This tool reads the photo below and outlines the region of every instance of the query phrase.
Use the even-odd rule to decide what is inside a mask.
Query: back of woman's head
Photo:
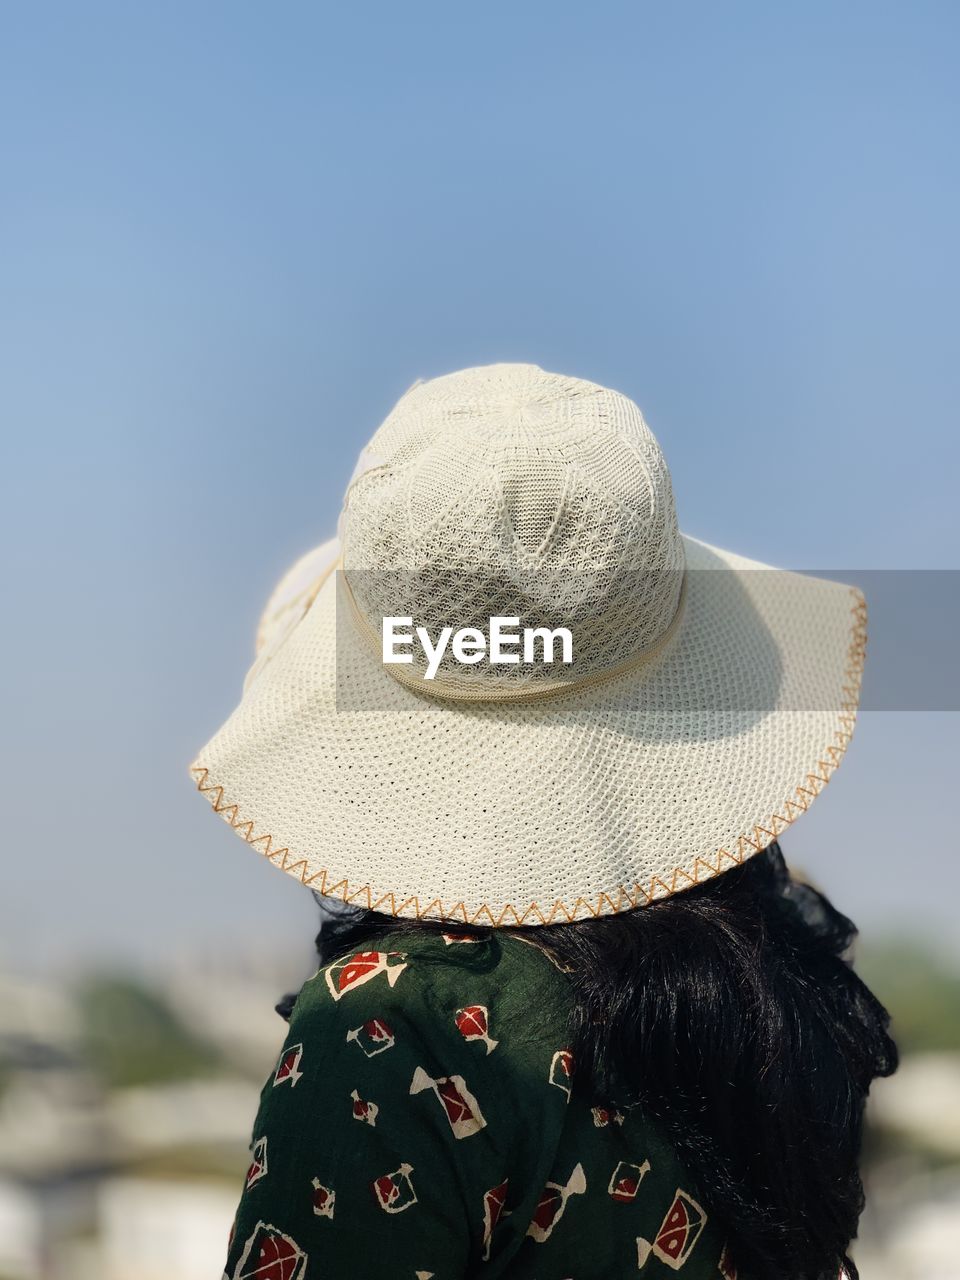
[[[636,1102],[668,1135],[702,1195],[727,1225],[740,1276],[763,1280],[835,1280],[841,1267],[857,1276],[847,1253],[864,1201],[858,1166],[865,1098],[873,1078],[893,1072],[897,1063],[886,1012],[854,972],[845,956],[856,930],[817,890],[791,879],[776,843],[762,854],[702,885],[627,913],[581,922],[519,931],[549,949],[569,972],[574,991],[572,1033],[579,1086],[610,1102]],[[441,927],[358,911],[318,938],[324,960],[381,931]]]

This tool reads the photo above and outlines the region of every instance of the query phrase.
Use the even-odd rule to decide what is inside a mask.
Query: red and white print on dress
[[[540,1244],[549,1238],[556,1224],[563,1214],[570,1196],[582,1194],[586,1191],[586,1179],[582,1165],[578,1162],[565,1184],[548,1181],[541,1195],[526,1234]]]
[[[362,1099],[355,1088],[351,1093],[353,1118],[375,1127],[377,1115],[380,1109],[376,1103]]]
[[[574,1066],[573,1053],[568,1049],[560,1049],[554,1053],[551,1063],[549,1075],[549,1082],[564,1091],[569,1099]]]
[[[399,1213],[417,1203],[417,1197],[410,1176],[414,1169],[409,1163],[402,1163],[397,1170],[375,1179],[371,1185],[378,1203],[386,1213]]]
[[[292,1089],[303,1075],[300,1068],[303,1052],[303,1044],[297,1044],[283,1050],[274,1075],[273,1082],[274,1087],[289,1082]]]
[[[641,1181],[651,1167],[649,1160],[645,1160],[642,1165],[624,1161],[620,1161],[613,1171],[608,1188],[608,1193],[614,1200],[624,1203],[633,1201],[636,1197]]]
[[[393,1047],[395,1043],[395,1036],[389,1025],[380,1018],[373,1018],[364,1023],[360,1027],[347,1031],[346,1042],[356,1042],[367,1057],[372,1057]]]
[[[485,1044],[487,1056],[495,1049],[499,1041],[491,1038],[489,1034],[489,1017],[487,1008],[482,1005],[467,1005],[455,1012],[455,1024],[465,1040],[470,1041],[481,1041]]]
[[[455,1137],[461,1139],[474,1135],[486,1126],[479,1104],[467,1087],[464,1079],[461,1075],[433,1078],[421,1067],[416,1068],[409,1091],[413,1096],[429,1088],[433,1090],[443,1108]]]
[[[737,1280],[737,1270],[730,1256],[728,1245],[725,1243],[718,1264],[718,1269],[725,1280]],[[841,1272],[841,1276],[846,1273]]]
[[[355,953],[328,966],[324,971],[326,984],[334,1000],[338,1001],[350,991],[369,982],[380,974],[386,974],[389,985],[393,987],[401,974],[407,967],[405,954],[398,952],[367,951]]]
[[[267,1137],[263,1136],[254,1143],[252,1150],[252,1158],[246,1174],[245,1186],[248,1191],[266,1175],[268,1170],[267,1159]]]
[[[680,1269],[690,1255],[706,1224],[707,1216],[704,1210],[689,1194],[678,1188],[673,1202],[668,1210],[653,1242],[649,1242],[641,1237],[637,1237],[638,1267],[642,1268],[651,1254],[675,1270]]]
[[[233,1280],[304,1280],[308,1257],[292,1238],[273,1226],[260,1221],[246,1242],[233,1274]]]
[[[483,1250],[482,1257],[483,1261],[489,1261],[493,1232],[499,1220],[506,1213],[504,1208],[509,1180],[505,1180],[485,1193],[483,1199],[483,1234],[482,1238]]]
[[[591,1110],[595,1127],[600,1128],[609,1126],[611,1123],[623,1126],[625,1119],[625,1115],[621,1111],[600,1106],[593,1106]]]
[[[335,1191],[321,1183],[315,1176],[312,1180],[313,1193],[312,1198],[312,1207],[314,1215],[331,1219],[334,1217],[336,1195]]]

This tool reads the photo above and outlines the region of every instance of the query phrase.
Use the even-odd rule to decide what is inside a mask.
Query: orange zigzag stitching
[[[841,689],[845,696],[835,741],[824,748],[824,756],[784,803],[783,809],[736,840],[736,854],[722,847],[711,858],[697,856],[691,872],[679,866],[664,877],[653,877],[648,888],[638,883],[601,892],[594,900],[579,896],[571,908],[558,899],[546,913],[534,902],[520,913],[511,903],[504,906],[497,917],[486,903],[471,913],[462,901],[445,910],[440,899],[434,899],[422,908],[416,894],[398,902],[402,895],[393,891],[377,895],[369,884],[351,889],[345,877],[328,885],[329,872],[325,869],[309,875],[306,859],[293,859],[288,847],[274,848],[271,834],[253,836],[254,820],[241,820],[237,803],[224,804],[223,786],[208,781],[209,770],[198,763],[191,766],[198,790],[208,798],[214,810],[251,846],[265,845],[259,852],[271,863],[279,858],[282,869],[323,894],[382,911],[389,904],[389,914],[449,920],[459,919],[468,924],[488,923],[495,927],[524,926],[532,916],[542,925],[553,924],[559,916],[570,923],[584,913],[594,917],[604,914],[604,905],[611,914],[650,903],[722,873],[725,859],[733,866],[763,849],[808,808],[836,771],[851,739],[866,652],[867,629],[866,602],[859,590],[851,587],[853,626],[845,677],[851,682]]]

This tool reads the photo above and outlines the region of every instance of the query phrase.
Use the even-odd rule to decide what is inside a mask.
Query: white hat
[[[854,727],[866,638],[866,603],[855,589],[758,564],[683,535],[678,530],[670,478],[658,445],[632,400],[598,385],[518,363],[471,369],[413,385],[364,449],[349,486],[336,538],[303,557],[281,581],[265,611],[240,705],[191,766],[199,790],[250,846],[318,892],[394,914],[500,925],[547,924],[635,908],[716,875],[766,846],[809,806],[839,763]],[[402,666],[382,661],[383,616],[403,614],[434,637],[444,624],[473,627],[486,612],[567,625],[572,639],[570,662],[457,660],[449,648],[430,679],[423,655]]]

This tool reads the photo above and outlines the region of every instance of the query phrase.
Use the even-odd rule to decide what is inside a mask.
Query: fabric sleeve
[[[487,1006],[496,963],[470,946],[470,963],[461,968],[392,950],[358,952],[323,969],[301,991],[276,1069],[264,1088],[253,1135],[251,1162],[235,1223],[226,1270],[228,1280],[357,1280],[387,1274],[412,1280],[457,1280],[483,1260],[485,1274],[495,1278],[520,1242],[512,1237],[534,1211],[563,1119],[558,1090],[528,1087],[523,1035],[511,1038],[512,1052],[504,1052],[488,1026]]]

